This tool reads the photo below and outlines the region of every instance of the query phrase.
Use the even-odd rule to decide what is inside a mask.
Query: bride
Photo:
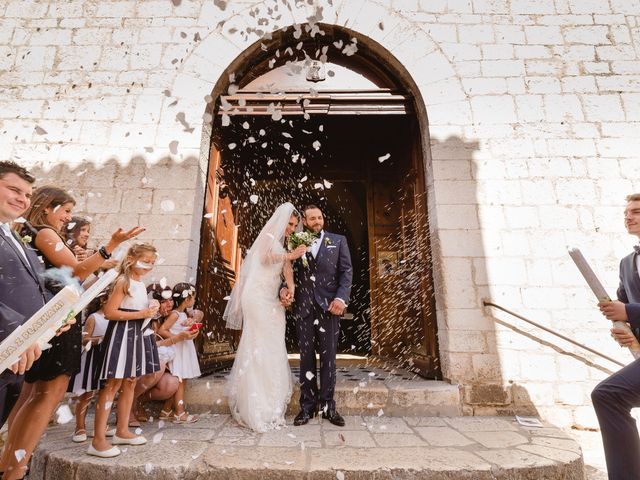
[[[279,291],[283,275],[290,292],[294,291],[293,271],[291,262],[305,254],[307,247],[301,246],[289,254],[284,247],[285,238],[295,231],[299,222],[299,214],[291,203],[284,203],[278,207],[265,225],[248,251],[224,313],[228,328],[243,330],[233,366],[227,381],[226,391],[231,412],[238,423],[261,433],[285,424],[284,416],[292,391],[292,380],[285,343],[285,311],[279,300]]]

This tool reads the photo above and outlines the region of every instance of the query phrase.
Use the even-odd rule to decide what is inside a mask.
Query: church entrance
[[[310,68],[301,68],[296,79],[289,67],[276,68],[261,75],[252,75],[243,87],[221,98],[214,124],[201,237],[198,282],[200,306],[206,313],[207,331],[200,347],[200,357],[205,369],[228,364],[232,359],[239,335],[225,329],[222,314],[245,252],[278,205],[289,200],[300,209],[309,204],[319,205],[325,215],[325,229],[345,236],[349,244],[354,271],[352,295],[348,309],[341,321],[339,352],[390,360],[430,378],[438,378],[439,370],[423,162],[418,123],[412,109],[410,96],[380,83],[379,74],[362,75],[344,65],[325,63],[324,68],[334,69],[340,81],[348,83],[351,89],[321,88],[318,82],[309,87]],[[290,354],[298,351],[293,318],[287,318],[287,344]],[[274,95],[274,84],[281,90]]]

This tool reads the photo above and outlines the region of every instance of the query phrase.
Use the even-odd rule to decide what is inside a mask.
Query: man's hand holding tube
[[[598,306],[603,315],[609,320],[614,321],[628,321],[628,317],[626,311],[625,304],[617,300],[615,301],[607,301],[599,302]]]

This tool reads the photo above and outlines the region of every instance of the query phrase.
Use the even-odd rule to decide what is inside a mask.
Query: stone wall
[[[154,274],[176,282],[195,275],[209,132],[205,117],[206,99],[231,63],[259,38],[254,29],[268,31],[313,19],[353,29],[363,41],[382,46],[386,61],[401,63],[425,102],[431,146],[427,172],[437,291],[440,350],[445,378],[464,386],[467,413],[511,412],[515,409],[536,411],[561,424],[593,425],[588,391],[610,370],[617,368],[506,314],[482,308],[485,297],[624,361],[630,358],[609,339],[606,326],[565,251],[566,244],[580,245],[613,294],[617,279],[617,262],[633,242],[623,231],[622,212],[626,193],[640,190],[640,161],[635,157],[640,146],[640,0],[327,0],[316,2],[321,11],[303,1],[196,0],[44,1],[17,0],[0,3],[0,157],[17,160],[35,169],[42,181],[68,186],[78,198],[78,209],[94,216],[96,238],[103,238],[117,225],[146,224],[146,236],[160,247],[164,262]]]

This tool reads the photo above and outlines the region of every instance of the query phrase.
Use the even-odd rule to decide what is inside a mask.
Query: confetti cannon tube
[[[611,299],[593,270],[579,249],[575,247],[571,247],[567,251],[596,297],[601,302],[610,302]],[[636,338],[633,343],[628,347],[635,359],[640,358],[640,343]],[[614,328],[631,331],[627,322],[621,321],[614,321],[613,326]]]
[[[57,330],[63,326],[68,320],[74,317],[87,306],[89,302],[114,281],[117,276],[116,270],[110,270],[104,274],[88,289],[84,293],[77,285],[67,285],[46,304],[40,309],[26,322],[14,330],[0,345],[0,372],[4,371],[17,361],[22,353],[37,342],[43,349],[55,335]]]

